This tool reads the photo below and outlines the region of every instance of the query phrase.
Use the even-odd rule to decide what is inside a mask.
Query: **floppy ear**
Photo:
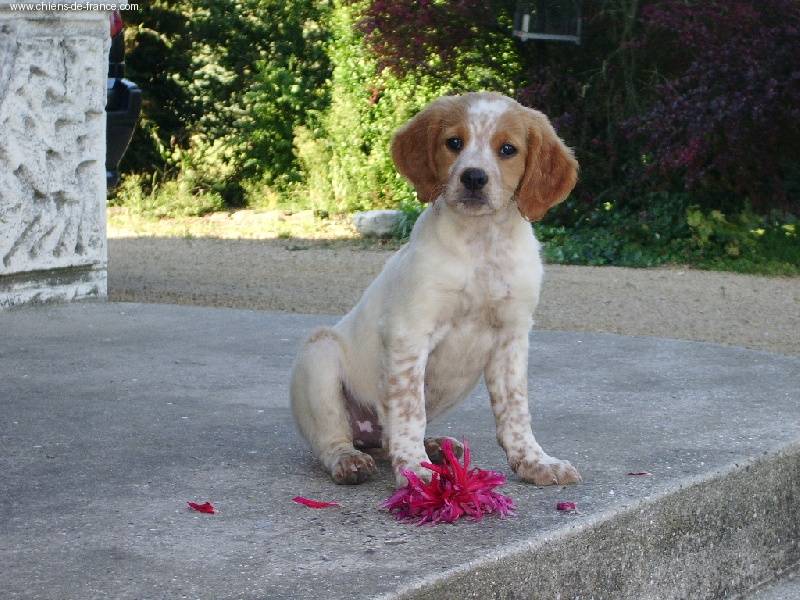
[[[571,151],[557,135],[546,116],[533,109],[524,108],[524,118],[527,123],[528,133],[528,148],[525,171],[516,193],[519,210],[526,219],[533,222],[542,218],[549,208],[565,199],[577,182],[578,164]]]
[[[400,174],[412,183],[417,193],[418,199],[424,203],[435,201],[442,191],[442,185],[438,177],[435,159],[436,146],[445,113],[450,109],[453,98],[441,98],[432,102],[397,131],[393,137],[391,145],[392,158]]]

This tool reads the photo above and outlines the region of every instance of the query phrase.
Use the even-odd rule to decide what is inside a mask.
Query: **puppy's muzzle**
[[[476,168],[467,168],[461,174],[460,181],[463,188],[459,200],[460,204],[469,209],[479,209],[486,206],[488,203],[484,190],[490,179],[484,170]]]

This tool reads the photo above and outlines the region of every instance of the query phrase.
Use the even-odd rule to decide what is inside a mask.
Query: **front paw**
[[[451,437],[443,437],[439,438],[429,437],[424,439],[425,450],[430,462],[436,465],[441,465],[444,461],[444,454],[442,451],[442,444],[448,439],[451,443],[452,449],[454,456],[458,459],[462,459],[464,451],[462,443]]]
[[[410,471],[426,484],[431,482],[432,476],[432,471],[420,465],[414,467],[410,466],[401,466],[396,468],[395,471],[396,486],[398,489],[407,486],[409,482],[408,478],[400,471]]]
[[[344,454],[339,457],[332,470],[331,474],[335,483],[352,485],[361,483],[366,480],[378,470],[372,457],[362,452],[354,451],[354,453]]]
[[[568,462],[545,455],[535,459],[523,459],[511,464],[512,470],[524,480],[537,485],[563,485],[577,482],[581,480],[580,473]]]

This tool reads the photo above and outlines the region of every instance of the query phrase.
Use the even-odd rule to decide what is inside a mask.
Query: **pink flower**
[[[401,468],[401,472],[409,481],[408,485],[399,489],[381,505],[399,520],[417,521],[418,526],[424,523],[435,524],[442,521],[451,523],[465,515],[468,520],[481,520],[485,514],[498,513],[501,518],[512,514],[516,507],[513,500],[491,490],[504,484],[504,475],[500,473],[469,468],[470,451],[464,439],[464,465],[460,464],[453,452],[451,440],[445,440],[442,444],[443,463],[439,466],[424,462],[420,464],[433,472],[431,483],[426,483],[412,471]]]

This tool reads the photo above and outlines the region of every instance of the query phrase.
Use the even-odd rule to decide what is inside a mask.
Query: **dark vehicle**
[[[130,142],[136,124],[139,118],[141,106],[141,90],[136,84],[124,78],[125,73],[124,50],[124,28],[119,10],[113,11],[110,16],[111,48],[109,54],[109,66],[107,84],[107,103],[106,160],[107,188],[115,187],[119,179],[118,166]]]

